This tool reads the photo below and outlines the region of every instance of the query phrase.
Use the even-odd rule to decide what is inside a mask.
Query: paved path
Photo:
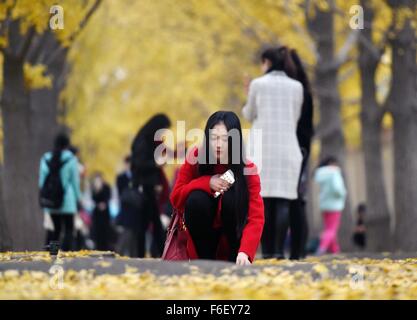
[[[197,271],[206,274],[222,275],[226,270],[232,274],[241,275],[248,275],[255,274],[266,268],[274,268],[278,267],[285,271],[295,272],[300,271],[314,273],[315,268],[318,264],[326,266],[331,277],[344,277],[349,271],[350,266],[355,265],[355,261],[359,261],[363,259],[378,259],[376,260],[389,259],[396,260],[417,257],[417,254],[404,253],[392,254],[358,253],[335,256],[330,255],[317,258],[312,257],[305,260],[297,261],[292,261],[286,260],[277,262],[273,260],[257,260],[257,264],[247,267],[236,266],[232,263],[219,261],[197,260],[189,262],[171,262],[154,259],[121,258],[111,253],[101,253],[87,254],[82,257],[66,257],[55,260],[49,259],[48,255],[39,253],[40,254],[17,254],[13,255],[6,260],[0,258],[0,272],[8,270],[16,270],[20,271],[27,270],[48,272],[53,264],[61,264],[65,270],[71,270],[94,269],[96,274],[119,274],[123,273],[130,268],[136,268],[138,272],[144,272],[148,271],[157,275],[180,275],[192,273]]]

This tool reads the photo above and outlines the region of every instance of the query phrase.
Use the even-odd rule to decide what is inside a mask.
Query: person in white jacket
[[[262,240],[262,252],[264,258],[284,258],[284,244],[289,224],[289,209],[290,201],[298,197],[297,189],[302,161],[302,154],[298,142],[296,132],[303,102],[303,86],[299,81],[292,79],[287,70],[296,70],[287,47],[266,49],[261,55],[263,75],[251,81],[249,85],[247,102],[242,111],[244,117],[253,124],[248,143],[248,148],[251,159],[258,167],[260,171],[261,187],[261,194],[264,200],[265,208],[265,225]],[[254,144],[259,140],[254,137],[260,132],[262,133],[261,147]]]

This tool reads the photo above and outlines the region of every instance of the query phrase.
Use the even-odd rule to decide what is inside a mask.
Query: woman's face
[[[103,181],[101,177],[102,176],[96,176],[93,181],[93,185],[95,190],[99,190],[101,189],[103,185]]]
[[[222,121],[213,127],[209,132],[209,136],[210,146],[212,151],[215,156],[217,161],[224,164],[228,164],[228,132],[226,127]]]

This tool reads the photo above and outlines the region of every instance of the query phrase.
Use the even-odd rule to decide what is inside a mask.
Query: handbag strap
[[[187,230],[184,219],[184,213],[174,208],[171,217],[171,221],[167,229],[167,232],[170,232],[172,230],[176,227],[178,227],[179,230],[183,231]]]

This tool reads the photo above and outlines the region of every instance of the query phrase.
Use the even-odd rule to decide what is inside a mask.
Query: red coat
[[[264,207],[262,198],[260,195],[260,180],[256,171],[256,173],[251,175],[246,175],[248,188],[249,200],[247,223],[243,230],[240,245],[239,252],[245,252],[249,257],[250,261],[253,261],[260,241],[264,224]],[[210,180],[211,176],[207,175],[203,176],[199,176],[198,169],[198,164],[191,164],[188,158],[186,162],[182,165],[178,174],[175,185],[172,191],[170,198],[172,204],[179,212],[184,212],[185,203],[190,192],[194,190],[202,190],[214,196],[214,192],[210,187]],[[224,235],[220,240],[217,252],[216,258],[220,260],[227,260],[229,249],[226,237]],[[198,258],[192,239],[189,237],[187,242],[188,254],[193,260]],[[215,172],[221,174],[226,171],[227,167],[220,165],[216,165]],[[221,197],[220,199],[215,224],[219,221],[221,205]],[[250,163],[245,166],[251,170],[258,170],[253,163]],[[196,148],[191,154],[197,155],[198,151]]]

